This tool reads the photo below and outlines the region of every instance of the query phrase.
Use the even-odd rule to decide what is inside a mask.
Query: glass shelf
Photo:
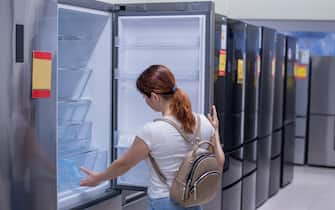
[[[83,153],[89,151],[91,142],[91,139],[74,139],[70,140],[68,139],[64,141],[63,141],[58,144],[58,154],[61,156],[65,156],[71,154],[76,154]]]
[[[128,49],[198,49],[200,46],[200,38],[198,37],[179,37],[181,36],[175,37],[139,37],[137,36],[132,39],[126,40],[121,40],[120,44],[117,45],[118,47]]]
[[[78,122],[76,123],[82,122],[84,121],[89,110],[91,104],[91,100],[87,99],[82,99],[84,100],[79,100],[59,101],[58,104],[58,124],[63,124],[71,122],[73,123]]]
[[[62,100],[79,100],[81,97],[83,93],[91,75],[92,71],[91,69],[84,69],[64,68],[59,68],[59,76],[58,91],[59,99]]]
[[[91,139],[92,135],[92,122],[85,122],[83,123],[75,123],[63,124],[58,126],[58,136],[59,142],[60,144],[67,141],[67,140],[76,139]]]
[[[173,72],[175,77],[177,81],[181,80],[186,81],[193,81],[198,80],[200,79],[199,70],[193,71],[187,70],[186,73],[181,73],[177,71],[175,72]],[[131,80],[135,80],[138,78],[139,74],[134,72],[132,73],[124,73],[121,71],[116,71],[115,74],[115,79]]]
[[[81,40],[86,41],[90,41],[93,39],[89,36],[79,35],[74,35],[70,34],[72,35],[66,34],[61,34],[59,35],[58,36],[58,40],[61,41],[81,41]]]

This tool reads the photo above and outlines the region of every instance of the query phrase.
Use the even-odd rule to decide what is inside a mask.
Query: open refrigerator
[[[153,64],[162,64],[168,66],[173,72],[176,78],[177,85],[187,93],[192,103],[193,111],[199,113],[207,113],[212,102],[212,61],[210,39],[212,39],[211,26],[212,3],[178,4],[155,4],[116,6],[103,3],[96,4],[88,2],[79,4],[74,1],[63,1],[58,6],[58,34],[57,95],[56,103],[57,111],[57,185],[58,209],[67,209],[79,206],[102,197],[113,189],[144,190],[150,181],[148,163],[143,161],[122,176],[111,182],[105,182],[94,188],[80,187],[78,182],[86,176],[80,170],[81,165],[97,172],[101,171],[108,167],[111,162],[121,156],[131,145],[137,133],[145,123],[161,116],[149,108],[136,88],[136,79],[143,70]]]

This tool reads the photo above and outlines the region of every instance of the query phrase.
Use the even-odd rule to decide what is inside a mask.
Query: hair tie
[[[175,93],[177,89],[177,87],[175,85],[172,89],[172,93]]]

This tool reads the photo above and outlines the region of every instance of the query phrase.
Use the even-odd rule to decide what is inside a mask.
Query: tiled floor
[[[310,167],[295,167],[295,171],[294,178],[293,182],[285,188],[280,190],[275,196],[271,198],[262,206],[257,210],[335,210],[335,169],[322,168]]]

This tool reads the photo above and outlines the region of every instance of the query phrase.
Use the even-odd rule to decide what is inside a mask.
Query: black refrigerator
[[[283,122],[284,88],[285,64],[286,42],[285,35],[277,33],[276,42],[276,53],[275,74],[274,93],[273,116],[273,130],[271,152],[270,180],[270,196],[274,195],[275,193],[279,191],[280,187],[281,165],[281,150],[282,142],[283,126]]]
[[[226,30],[227,40],[226,44],[222,43],[221,48],[227,48],[225,49],[221,49],[221,59],[225,58],[225,52],[227,56],[225,70],[220,73],[215,85],[215,103],[218,107],[220,126],[221,139],[223,139],[223,147],[226,159],[223,171],[222,182],[222,210],[241,210],[242,172],[243,148],[243,127],[244,107],[243,98],[244,94],[245,62],[245,50],[246,24],[242,22],[228,19],[226,28],[222,27],[222,31]],[[222,60],[221,61],[221,66],[223,65]]]
[[[258,126],[257,158],[256,193],[256,206],[259,207],[266,201],[269,196],[270,170],[271,156],[271,147],[273,116],[272,117],[273,107],[273,95],[274,77],[275,55],[275,49],[276,31],[270,28],[262,27],[262,41],[261,60],[260,85],[259,89]]]
[[[284,97],[284,110],[283,114],[284,128],[284,132],[282,141],[282,155],[281,186],[283,187],[287,185],[292,181],[293,177],[293,164],[294,158],[295,136],[295,82],[294,71],[297,57],[296,52],[296,48],[297,42],[295,38],[287,36],[286,39],[286,70],[285,74]]]
[[[256,209],[256,172],[257,150],[257,130],[258,108],[258,94],[260,66],[261,33],[261,28],[259,27],[248,24],[246,31],[246,57],[245,100],[245,117],[244,126],[243,149],[243,167],[242,171],[243,175],[242,186],[242,210],[252,210]]]

